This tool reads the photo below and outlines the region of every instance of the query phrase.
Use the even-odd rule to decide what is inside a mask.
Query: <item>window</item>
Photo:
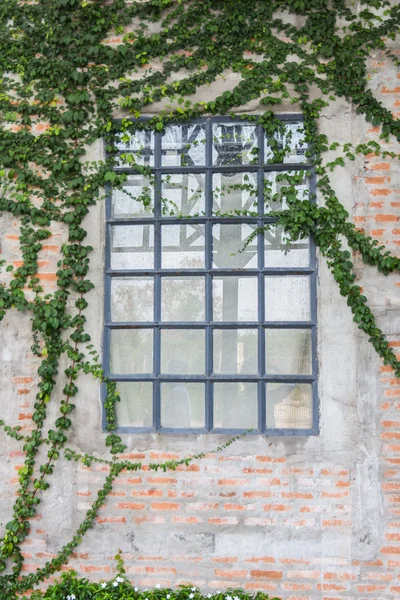
[[[297,188],[306,198],[313,178],[311,165],[307,164],[300,120],[282,117],[289,134],[275,138],[279,147],[288,147],[282,164],[271,164],[271,144],[261,126],[219,118],[211,118],[183,125],[170,125],[163,134],[146,130],[123,136],[116,142],[120,158],[117,169],[128,174],[124,189],[111,191],[107,203],[106,303],[105,328],[105,370],[116,383],[121,399],[117,406],[119,431],[181,433],[230,433],[250,428],[259,433],[282,435],[309,435],[318,432],[316,372],[316,284],[314,247],[307,239],[288,245],[284,233],[267,214],[283,205],[275,196],[286,185],[285,178],[298,174]],[[140,173],[132,167],[132,155],[136,163],[150,167],[151,175]],[[266,223],[272,224],[270,230],[259,232]]]

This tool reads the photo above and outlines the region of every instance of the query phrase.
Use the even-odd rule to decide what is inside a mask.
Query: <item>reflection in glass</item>
[[[312,427],[312,388],[310,384],[267,383],[266,388],[266,418],[267,428],[290,429],[308,429]]]
[[[256,374],[258,371],[258,329],[215,329],[213,333],[214,373],[227,374]]]
[[[111,281],[111,320],[115,322],[126,322],[130,321],[143,322],[153,321],[154,315],[153,307],[154,301],[154,283],[153,278],[113,278]]]
[[[303,374],[312,374],[311,346],[311,330],[293,329],[266,329],[265,334],[266,370],[267,374],[282,374],[286,375]]]
[[[193,375],[205,373],[205,330],[190,330],[186,329],[178,330],[173,330],[167,329],[161,331],[161,372],[165,374]]]
[[[110,372],[116,374],[132,374],[153,373],[153,331],[150,329],[117,329],[111,331],[110,352]]]
[[[205,424],[205,385],[202,383],[186,383],[182,381],[173,381],[161,384],[161,426],[167,428],[204,428]]]
[[[301,177],[298,171],[291,171],[289,172],[265,172],[263,185],[264,205],[264,209],[266,214],[272,211],[286,210],[288,207],[287,199],[296,199],[301,201],[309,199],[309,183],[306,175]]]
[[[121,189],[113,188],[112,195],[112,218],[128,218],[153,217],[154,197],[154,190],[153,186],[150,182],[149,178],[141,175],[129,175],[125,184]]]
[[[214,165],[233,165],[258,164],[258,146],[257,129],[254,125],[239,123],[217,123],[213,125],[213,147],[212,156]]]
[[[154,166],[154,132],[150,130],[144,131],[137,131],[133,133],[127,133],[129,132],[119,134],[117,143],[116,145],[118,149],[124,156],[119,157],[118,164],[119,168],[123,167],[125,168],[134,166],[134,164],[149,166]]]
[[[199,214],[204,214],[205,208],[205,174],[170,174],[162,175],[162,212],[163,216],[183,215],[192,216]]]
[[[239,277],[235,276],[229,277],[223,277],[213,276],[213,321],[237,321],[241,322],[246,321],[258,321],[258,280],[254,277]]]
[[[282,227],[274,226],[264,232],[265,242],[265,257],[264,261],[265,267],[277,268],[290,267],[305,267],[309,266],[310,258],[309,239],[298,240],[289,242],[289,236],[285,232]]]
[[[182,225],[162,225],[162,268],[171,269],[199,269],[204,268],[205,243],[204,230],[204,225],[200,224],[188,224]]]
[[[222,214],[238,211],[250,211],[257,216],[258,189],[257,180],[257,174],[253,173],[218,173],[213,175],[213,213]]]
[[[152,269],[154,265],[154,229],[153,225],[120,225],[112,227],[111,234],[111,269]]]
[[[205,321],[205,281],[204,277],[162,277],[162,289],[161,296],[162,300],[161,311],[161,319],[164,321]]]
[[[245,429],[258,427],[257,388],[257,384],[244,382],[236,383],[224,383],[214,383],[214,428]]]
[[[265,276],[265,315],[266,321],[310,321],[310,278],[307,276]]]
[[[162,166],[200,166],[205,165],[205,124],[185,124],[181,125],[168,125],[162,137]]]
[[[150,382],[118,382],[116,388],[120,395],[120,402],[116,402],[117,421],[119,427],[151,427],[153,422],[153,384]]]
[[[257,227],[244,223],[239,223],[235,224],[215,224],[212,229],[213,241],[213,268],[257,268],[258,263],[257,246],[257,236],[252,238]]]
[[[274,136],[277,143],[277,148],[273,150],[267,136],[265,136],[265,164],[276,163],[306,163],[308,159],[306,158],[305,153],[307,149],[307,145],[305,141],[304,125],[301,123],[285,123],[284,127],[285,131],[284,133],[278,131]]]

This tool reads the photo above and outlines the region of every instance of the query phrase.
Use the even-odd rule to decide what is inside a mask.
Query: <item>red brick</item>
[[[384,554],[400,554],[400,546],[389,546],[381,548],[380,552]]]
[[[249,482],[248,481],[247,479],[237,479],[231,478],[233,479],[221,479],[218,481],[218,485],[222,486],[229,485],[245,485]]]
[[[391,169],[391,167],[390,163],[377,163],[369,165],[369,169],[375,170],[386,171]]]
[[[380,91],[380,92],[386,94],[399,94],[400,92],[400,87],[396,87],[392,89],[389,88],[383,85]]]
[[[98,517],[96,518],[96,522],[100,524],[107,523],[126,523],[126,519],[125,517],[115,516],[109,516],[105,517]]]
[[[200,518],[192,516],[190,517],[181,516],[179,517],[173,517],[170,521],[177,523],[196,524],[197,524],[203,521]]]
[[[214,574],[218,577],[237,579],[242,579],[246,577],[247,577],[247,571],[245,570],[228,570],[216,569]]]
[[[317,589],[321,591],[346,591],[347,588],[341,585],[330,583],[332,584],[317,584]]]
[[[379,214],[374,217],[375,221],[380,222],[387,222],[398,221],[399,219],[400,218],[396,215],[392,214]]]
[[[282,571],[257,570],[252,570],[250,573],[251,576],[255,578],[270,579],[282,579],[283,575]]]
[[[168,485],[176,483],[177,479],[170,477],[148,477],[147,479],[148,483],[155,484],[164,484]]]
[[[214,517],[216,518],[210,518],[208,519],[208,523],[214,525],[235,525],[238,523],[238,519],[235,517],[227,517],[223,518],[219,517]]]
[[[111,568],[109,567],[111,566],[102,566],[84,565],[80,565],[79,569],[83,572],[90,573],[110,573]]]
[[[268,498],[272,497],[272,493],[267,491],[254,491],[250,492],[243,492],[243,497],[246,498]]]
[[[351,526],[351,522],[339,519],[328,519],[322,521],[322,526],[325,527],[347,527]]]
[[[274,511],[281,512],[288,511],[292,508],[288,505],[280,504],[267,504],[269,505],[264,505],[263,510],[266,511]]]
[[[159,502],[157,503],[152,503],[150,507],[154,510],[172,511],[181,509],[181,504],[177,503],[167,502]]]
[[[152,489],[148,490],[143,490],[133,491],[131,492],[131,496],[138,497],[161,497],[164,493],[160,490],[155,489]]]
[[[285,457],[281,457],[277,458],[267,456],[259,455],[257,457],[256,455],[256,460],[262,462],[282,463],[286,462],[287,459]]]

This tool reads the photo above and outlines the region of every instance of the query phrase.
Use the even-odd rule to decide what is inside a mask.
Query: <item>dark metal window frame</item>
[[[113,219],[111,211],[111,186],[106,191],[105,308],[103,367],[109,379],[118,382],[153,382],[153,427],[117,427],[119,433],[203,434],[207,433],[238,434],[242,429],[221,429],[213,427],[213,383],[218,382],[256,382],[258,386],[258,429],[253,429],[252,434],[280,436],[302,436],[319,435],[319,426],[317,340],[317,303],[316,284],[317,272],[315,242],[310,238],[310,267],[264,268],[264,236],[258,235],[258,269],[212,269],[212,224],[249,223],[260,227],[265,223],[273,223],[277,220],[264,215],[263,185],[264,173],[273,172],[310,171],[309,186],[311,197],[316,198],[316,180],[312,164],[304,163],[264,164],[264,129],[258,124],[259,155],[257,164],[226,166],[212,166],[212,124],[217,123],[253,124],[242,120],[220,117],[193,119],[190,124],[203,123],[206,127],[206,166],[167,167],[161,165],[161,132],[155,132],[155,144],[154,167],[150,167],[155,178],[154,218]],[[306,329],[311,331],[312,347],[312,375],[266,375],[265,370],[265,329]],[[212,276],[258,276],[258,322],[212,322]],[[160,374],[160,333],[161,329],[206,329],[206,374],[192,376]],[[306,275],[310,277],[310,321],[302,322],[296,321],[268,322],[264,320],[265,310],[264,275]],[[312,412],[313,426],[309,429],[266,429],[266,383],[283,383],[297,384],[306,383],[312,385]],[[259,375],[232,375],[212,374],[213,329],[243,329],[247,328],[258,329],[258,359]],[[162,428],[160,421],[160,383],[170,381],[205,382],[205,428]],[[161,322],[161,276],[197,276],[206,276],[206,322]],[[257,173],[258,193],[258,217],[212,217],[212,174],[236,172]],[[168,224],[205,223],[205,269],[161,269],[161,227],[162,223]],[[109,373],[110,357],[110,335],[112,329],[154,329],[153,354],[153,375],[115,375]],[[112,270],[110,265],[111,235],[112,225],[154,224],[154,270]],[[129,276],[154,276],[154,322],[124,322],[112,323],[111,318],[111,278]],[[206,216],[185,218],[161,216],[161,176],[167,174],[187,174],[204,172],[206,179]],[[302,115],[275,115],[282,121],[299,125],[303,120]],[[137,174],[136,170],[129,168],[117,168],[118,173]],[[107,427],[103,408],[103,428]],[[103,385],[103,400],[106,393]]]

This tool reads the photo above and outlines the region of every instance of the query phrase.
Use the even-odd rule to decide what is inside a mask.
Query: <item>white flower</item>
[[[171,596],[172,595],[168,594],[166,596],[166,600],[169,600]]]
[[[160,584],[156,584],[155,587],[155,588],[159,589],[161,587]]]
[[[103,588],[103,589],[107,587],[107,583],[106,582],[102,582],[101,584],[101,588]]]
[[[231,596],[229,595],[225,597],[225,600],[233,600]]]
[[[218,590],[217,589],[216,594],[220,594],[221,592],[222,591]]]
[[[137,588],[136,586],[134,589],[135,592],[138,592],[139,590],[138,586]]]
[[[67,600],[76,600],[76,596],[73,594],[67,596]]]
[[[233,600],[239,600],[241,599],[237,596],[234,596]]]
[[[191,590],[192,592],[196,592],[197,590],[197,588],[196,587],[192,587]]]
[[[189,599],[193,599],[194,598],[194,594],[192,593],[190,594],[189,595]]]
[[[123,578],[118,576],[115,581],[118,583],[122,583],[124,580]]]
[[[211,598],[212,596],[211,592],[210,594],[209,592],[207,595],[207,598]]]
[[[115,580],[112,585],[115,587],[117,587],[118,586],[118,582]]]

